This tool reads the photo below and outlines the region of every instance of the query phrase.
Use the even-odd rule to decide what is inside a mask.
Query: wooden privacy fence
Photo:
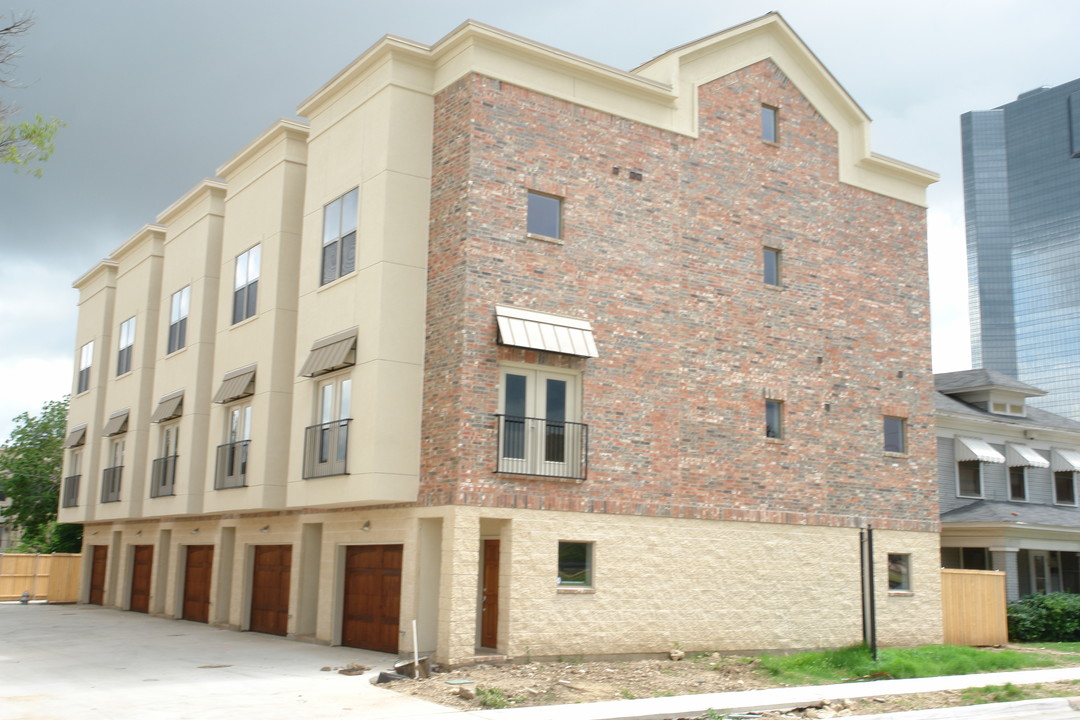
[[[1005,644],[1008,639],[1006,603],[1005,573],[1001,571],[989,571],[941,569],[944,641],[948,645],[988,646]]]
[[[24,592],[29,592],[31,599],[44,600],[53,603],[72,603],[77,601],[81,576],[81,554],[55,554],[49,555],[0,553],[0,601],[19,600]]]

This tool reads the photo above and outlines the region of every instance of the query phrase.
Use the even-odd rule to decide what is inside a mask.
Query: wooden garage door
[[[95,545],[93,548],[89,603],[103,606],[104,591],[105,587],[108,552],[108,546],[104,545]]]
[[[130,599],[130,610],[145,613],[149,613],[150,589],[152,572],[153,550],[153,545],[134,546]]]
[[[182,615],[183,619],[204,623],[208,623],[209,617],[211,578],[214,549],[213,545],[188,545],[186,555],[183,606]]]
[[[291,545],[286,545],[255,546],[252,588],[250,631],[286,636],[289,610],[289,593],[291,558]]]
[[[399,649],[399,629],[401,574],[403,545],[347,546],[346,553],[342,632],[342,645],[396,654]]]

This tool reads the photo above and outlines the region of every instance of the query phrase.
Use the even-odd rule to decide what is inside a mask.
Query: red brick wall
[[[700,88],[698,139],[666,132],[482,77],[468,77],[439,95],[436,106],[421,504],[464,504],[852,526],[929,530],[937,528],[924,209],[838,182],[836,134],[775,65],[765,60]],[[496,474],[495,413],[498,409],[498,362],[509,358],[583,369],[583,420],[590,425],[589,478],[582,483]],[[600,357],[586,361],[497,346],[494,307],[498,303],[586,318],[594,324]],[[526,237],[526,192],[528,188],[565,196],[563,245]],[[908,415],[908,456],[887,458],[882,451],[882,413]],[[764,395],[785,402],[785,439],[764,438]],[[762,246],[782,248],[783,289],[762,283]],[[760,140],[760,106],[764,103],[780,108],[780,143]]]

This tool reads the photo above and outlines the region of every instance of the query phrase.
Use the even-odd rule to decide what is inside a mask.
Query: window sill
[[[786,438],[782,437],[766,437],[765,440],[767,444],[780,445],[786,444]]]
[[[964,495],[958,493],[956,498],[965,499],[983,499],[983,495]]]
[[[316,292],[320,292],[326,289],[328,289],[340,284],[345,280],[356,277],[357,269],[355,269],[330,281],[319,285]]]
[[[228,328],[232,330],[245,325],[253,322],[259,317],[259,313],[257,312],[251,316],[231,324]]]
[[[591,587],[556,587],[556,593],[559,594],[574,595],[595,594],[596,590]]]
[[[776,284],[767,282],[763,282],[764,287],[770,290],[780,292],[784,291],[786,288],[786,286],[782,284]]]
[[[170,358],[178,355],[185,352],[189,346],[186,345],[167,353],[165,357]]]
[[[564,245],[565,243],[564,239],[532,233],[526,233],[526,238],[536,240],[558,245]]]
[[[1059,507],[1074,508],[1078,507],[1077,503],[1065,503],[1056,501],[1052,504]]]
[[[915,592],[907,590],[889,590],[887,594],[891,597],[913,597]]]
[[[885,457],[906,459],[909,455],[905,452],[885,451],[883,452]]]

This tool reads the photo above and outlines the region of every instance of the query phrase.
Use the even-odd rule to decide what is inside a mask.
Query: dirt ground
[[[758,669],[756,661],[744,658],[715,655],[678,660],[652,660],[609,662],[544,662],[485,664],[433,674],[427,679],[394,681],[384,687],[447,706],[462,709],[478,709],[482,707],[516,707],[723,692],[758,689],[783,685]],[[761,718],[823,718],[914,710],[1043,697],[1068,697],[1080,694],[1080,683],[1063,682],[1021,687],[1024,696],[988,697],[986,693],[972,695],[971,691],[947,691],[914,695],[888,696],[846,701],[823,708],[812,708],[796,712],[763,714]],[[458,693],[461,686],[476,688],[476,697],[467,699]],[[1073,656],[1061,664],[1080,665],[1080,656]]]

